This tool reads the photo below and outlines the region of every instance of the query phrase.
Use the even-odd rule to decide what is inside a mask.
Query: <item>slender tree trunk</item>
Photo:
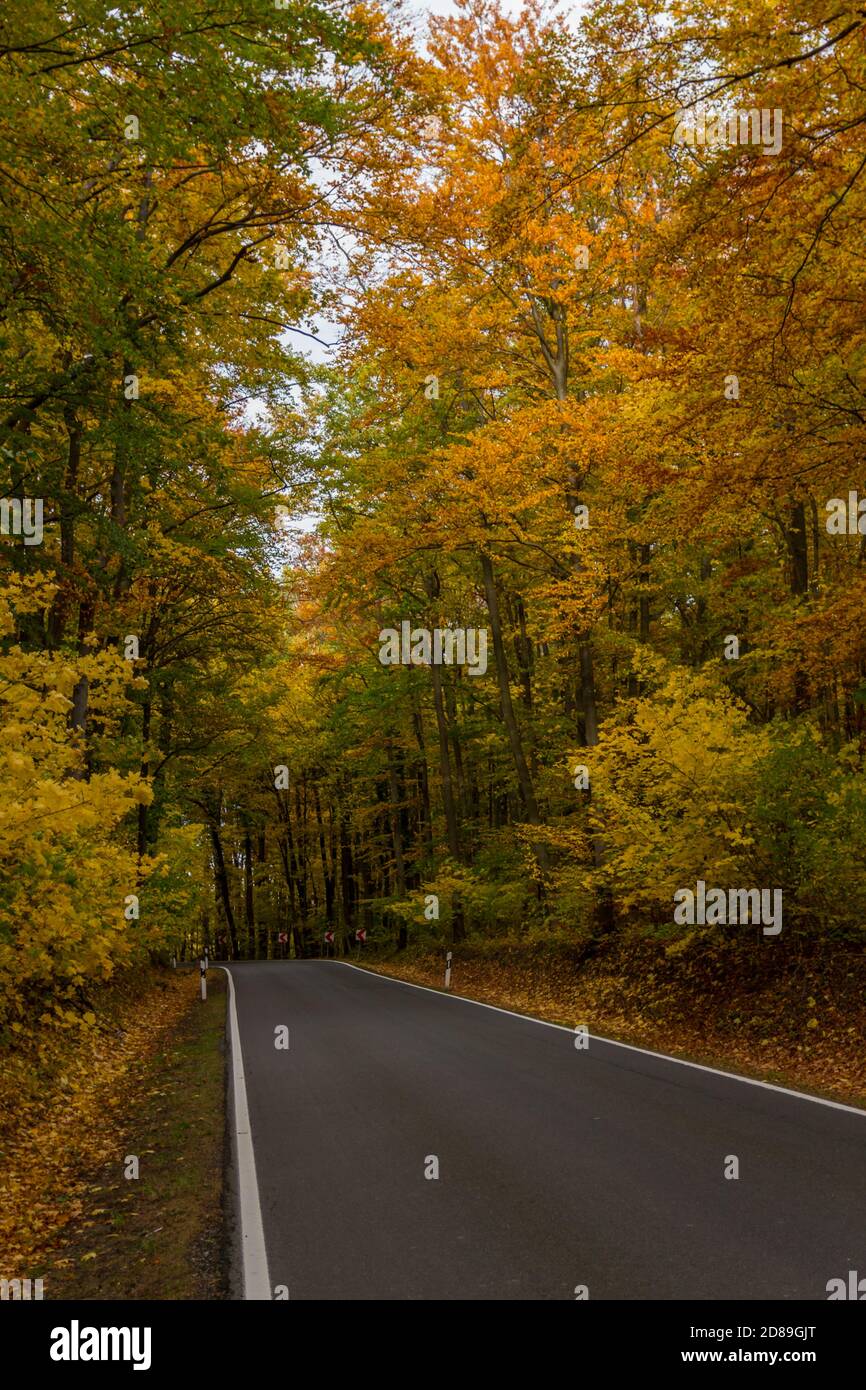
[[[481,562],[486,601],[490,623],[502,716],[507,734],[522,801],[529,820],[533,823],[538,823],[538,812],[534,791],[524,753],[511,695],[510,678],[503,641],[499,602],[492,562],[488,554],[482,553]]]
[[[141,766],[141,774],[143,778],[147,777],[149,770],[147,751],[151,735],[152,705],[148,689],[142,708],[142,747],[144,751]],[[139,872],[141,861],[148,851],[148,818],[149,806],[139,802],[138,811],[137,838],[137,851],[139,862]]]
[[[450,744],[453,754],[457,804],[459,808],[459,817],[461,825],[466,821],[467,801],[463,760],[459,732],[456,698],[454,684],[446,675],[442,681],[442,686],[447,716],[447,723],[450,739]]]
[[[394,859],[397,894],[402,898],[406,896],[406,877],[403,838],[400,815],[401,800],[396,767],[395,765],[393,744],[389,741],[387,745],[387,751],[389,786],[389,803],[388,810]]]
[[[641,567],[639,576],[641,588],[639,599],[639,639],[642,644],[648,643],[650,634],[650,601],[647,589],[650,577],[650,564],[652,548],[648,542],[640,546],[640,555]]]
[[[237,959],[239,954],[237,931],[231,899],[230,887],[219,826],[219,810],[217,810],[216,817],[209,822],[209,829],[213,852],[216,884],[228,934],[231,959]]]
[[[809,593],[808,542],[805,501],[801,499],[792,504],[788,523],[785,532],[790,561],[790,587],[793,598],[804,599]],[[799,654],[794,677],[794,709],[799,713],[806,711],[810,705],[808,681],[804,654]]]
[[[307,925],[309,914],[310,895],[309,888],[309,873],[306,842],[306,805],[302,806],[300,786],[296,780],[295,785],[295,814],[297,830],[297,858],[298,898],[301,921],[301,930],[304,941],[304,954],[308,954],[308,930]],[[291,830],[289,830],[290,842],[292,849]]]
[[[340,848],[340,876],[342,928],[344,953],[348,946],[355,928],[357,896],[356,883],[356,871],[352,851],[350,821],[348,810],[345,805],[341,808],[339,824]]]
[[[481,558],[483,580],[490,623],[503,720],[506,728],[526,820],[533,825],[540,826],[540,818],[532,780],[525,757],[511,694],[510,679],[502,632],[499,603],[492,562],[488,553],[482,553]],[[540,841],[534,847],[539,866],[543,871],[548,869],[548,857],[546,847]]]
[[[333,869],[333,864],[329,865],[326,847],[326,840],[318,788],[314,781],[312,789],[313,799],[318,831],[318,839],[323,877],[326,921],[329,927],[333,924],[334,918],[335,880]]]
[[[419,788],[421,832],[428,858],[433,859],[433,834],[426,747],[421,709],[416,706],[413,698],[413,708],[412,712],[413,726],[420,756],[415,765]]]
[[[401,798],[393,746],[389,740],[387,747],[389,786],[389,815],[394,861],[397,894],[401,900],[405,899],[407,888],[402,825],[401,824]],[[405,920],[401,915],[399,922],[397,944],[399,949],[404,949],[407,944],[407,934]]]
[[[262,831],[258,837],[257,861],[260,867],[257,873],[260,884],[264,878],[266,886],[266,894],[265,899],[269,913],[272,900],[272,881],[267,862],[267,844],[266,831]],[[260,915],[257,925],[256,948],[256,959],[265,960],[269,958],[269,932],[267,924]]]
[[[550,379],[556,400],[564,401],[568,398],[569,354],[569,334],[565,308],[560,303],[547,305],[549,320],[545,326],[542,303],[533,298],[530,302],[532,323]],[[584,632],[578,636],[578,656],[580,671],[581,696],[586,746],[593,746],[597,739],[597,718],[593,652],[590,632]],[[572,470],[568,489],[567,504],[572,516],[580,502],[582,479],[576,470]],[[580,562],[575,555],[575,568],[579,570]]]
[[[809,588],[807,531],[805,501],[799,500],[791,505],[790,516],[785,532],[790,560],[790,588],[793,596],[800,597],[807,594]]]
[[[60,586],[53,600],[49,622],[49,632],[52,645],[59,646],[63,639],[72,599],[73,570],[75,555],[75,505],[81,453],[82,426],[73,408],[67,405],[64,414],[69,443],[66,468],[59,508],[60,534],[60,557],[61,567]]]
[[[460,859],[460,842],[451,771],[449,747],[449,739],[443,699],[441,669],[432,663],[430,668],[438,737],[440,773],[447,840],[450,854],[456,859]]]
[[[81,733],[84,743],[84,766],[73,775],[80,779],[88,779],[90,772],[90,753],[87,730],[89,703],[89,680],[83,674],[76,683],[72,696],[72,707],[69,718],[71,727]],[[78,627],[78,647],[79,655],[85,655],[88,650],[86,640],[94,628],[95,606],[92,598],[88,597],[80,601]]]
[[[253,851],[252,836],[247,827],[244,837],[244,885],[245,923],[247,938],[247,958],[254,956],[256,938],[255,930]]]

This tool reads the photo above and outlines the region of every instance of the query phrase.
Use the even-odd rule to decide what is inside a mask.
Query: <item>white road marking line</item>
[[[239,1208],[244,1296],[245,1300],[271,1300],[272,1296],[264,1237],[254,1151],[252,1139],[232,973],[224,966],[220,966],[228,976],[230,1031],[233,1077],[234,1118],[238,1175]]]
[[[596,1035],[588,1034],[590,1039],[658,1059],[750,1085],[763,1088],[806,1101],[848,1112],[866,1118],[866,1110],[733,1073],[707,1066]],[[432,993],[443,999],[449,999],[470,1004],[568,1033],[573,1036],[574,1030],[568,1027],[472,999],[467,997],[421,985],[343,961],[329,961],[325,963],[340,965],[372,975],[376,978]]]

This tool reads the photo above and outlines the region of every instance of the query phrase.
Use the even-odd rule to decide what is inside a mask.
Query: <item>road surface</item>
[[[566,1031],[327,961],[231,964],[256,1174],[239,1165],[248,1214],[256,1181],[267,1265],[264,1286],[284,1286],[291,1300],[573,1300],[583,1285],[590,1299],[827,1299],[827,1281],[866,1271],[866,1113],[828,1105],[593,1038],[584,1052]],[[275,1046],[280,1027],[289,1029],[287,1049]],[[739,1179],[725,1178],[733,1157],[739,1161]]]

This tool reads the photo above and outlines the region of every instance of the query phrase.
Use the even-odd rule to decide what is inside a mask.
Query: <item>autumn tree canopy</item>
[[[676,924],[672,897],[695,883],[783,890],[786,932],[862,932],[864,797],[864,291],[866,19],[854,5],[828,15],[813,3],[596,3],[570,19],[533,2],[514,19],[486,0],[466,0],[421,43],[398,7],[298,0],[135,5],[11,0],[0,21],[0,294],[3,306],[0,849],[0,1022],[13,1029],[35,1004],[78,1020],[90,985],[134,957],[210,946],[231,956],[343,951],[362,925],[373,942],[449,942],[471,933],[593,936],[650,929],[674,940],[724,926]],[[451,645],[451,660],[432,660],[435,632]],[[389,631],[397,660],[381,660]]]

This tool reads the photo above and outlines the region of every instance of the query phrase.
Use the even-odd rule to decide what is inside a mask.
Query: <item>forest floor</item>
[[[587,1025],[589,1033],[866,1108],[866,954],[862,947],[827,941],[793,940],[784,956],[776,942],[735,942],[722,947],[705,944],[671,954],[657,941],[635,937],[598,945],[591,953],[560,942],[546,948],[537,941],[470,941],[453,947],[451,992],[571,1027]],[[443,990],[444,986],[444,951],[411,950],[363,961],[369,969]]]
[[[225,976],[220,970],[209,973],[207,1003],[199,1000],[199,972],[144,970],[103,992],[93,1003],[96,1022],[90,1028],[32,1038],[5,1066],[0,1094],[0,1248],[3,1252],[1,1278],[44,1278],[44,1299],[225,1299],[223,1176],[225,1132]],[[139,1177],[127,1177],[130,1156],[138,1158]]]

